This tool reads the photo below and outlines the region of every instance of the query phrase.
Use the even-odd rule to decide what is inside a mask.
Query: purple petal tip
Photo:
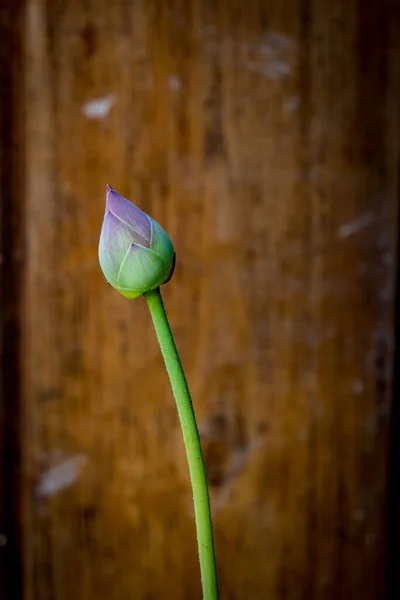
[[[137,207],[117,192],[109,185],[107,185],[106,204],[105,211],[106,215],[110,213],[116,216],[130,226],[139,236],[138,243],[146,247],[150,247],[151,235],[151,224],[148,216]]]
[[[108,184],[106,186],[106,211],[109,210],[109,204],[113,197],[118,196],[119,196],[117,192]]]

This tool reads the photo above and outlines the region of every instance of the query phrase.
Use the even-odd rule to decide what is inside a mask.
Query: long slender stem
[[[149,308],[176,402],[184,440],[192,485],[201,575],[204,600],[218,600],[218,588],[213,537],[209,495],[203,457],[196,420],[187,383],[166,314],[159,288],[144,295]]]

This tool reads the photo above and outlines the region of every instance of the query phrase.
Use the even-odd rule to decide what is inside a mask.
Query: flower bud
[[[99,244],[99,260],[101,268],[108,282],[126,298],[132,299],[158,287],[169,280],[172,276],[175,264],[175,252],[170,239],[160,225],[149,216],[116,192],[111,186],[107,186],[106,206]]]

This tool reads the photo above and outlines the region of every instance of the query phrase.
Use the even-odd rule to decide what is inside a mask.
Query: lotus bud
[[[107,186],[106,206],[99,244],[99,260],[101,268],[108,282],[126,298],[132,299],[157,288],[168,281],[172,276],[175,264],[175,252],[171,241],[169,237],[157,222],[115,191],[111,186]]]

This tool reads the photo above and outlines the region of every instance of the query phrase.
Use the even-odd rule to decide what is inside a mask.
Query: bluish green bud
[[[99,243],[99,260],[101,268],[108,282],[126,298],[132,299],[157,288],[168,281],[172,276],[175,264],[175,252],[171,241],[169,237],[157,222],[107,185],[106,208]]]

